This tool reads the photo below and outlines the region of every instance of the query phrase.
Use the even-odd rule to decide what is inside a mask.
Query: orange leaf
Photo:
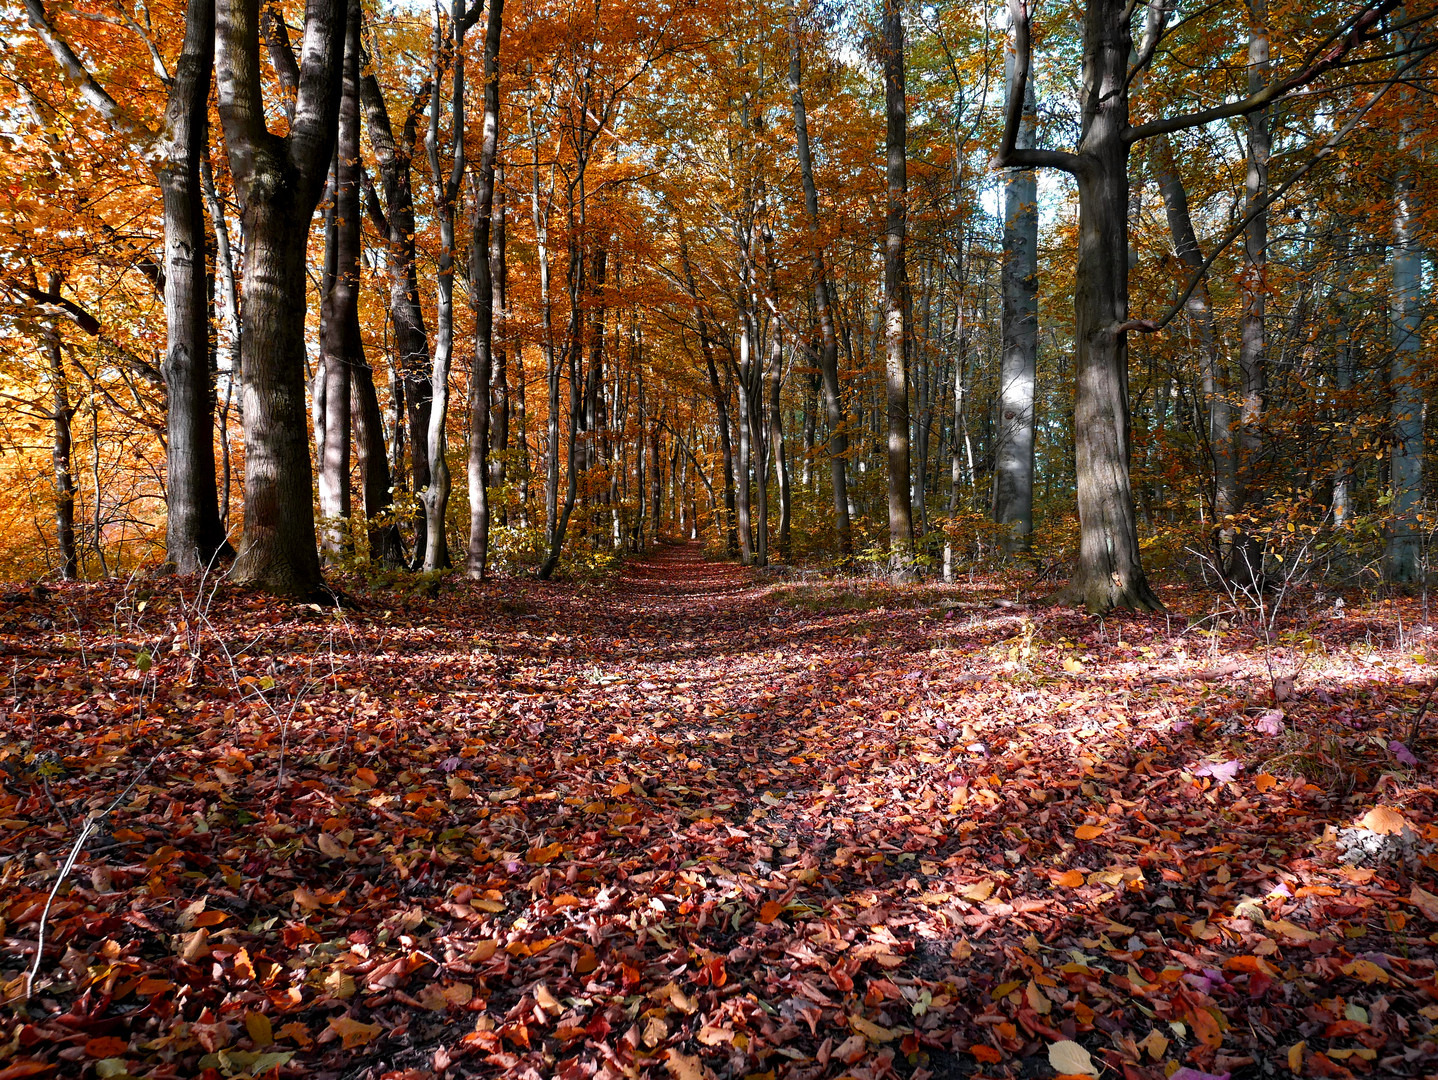
[[[372,770],[363,766],[355,772],[356,779],[368,786],[374,786],[378,780],[377,774]]]
[[[1056,880],[1056,884],[1069,888],[1076,888],[1084,885],[1086,879],[1083,872],[1075,869],[1072,869],[1059,876]]]
[[[374,1040],[382,1030],[380,1024],[365,1024],[347,1017],[339,1017],[329,1019],[329,1027],[341,1037],[345,1050],[366,1045]]]
[[[1093,840],[1103,835],[1103,830],[1100,826],[1086,825],[1078,827],[1075,831],[1075,836],[1081,840]]]
[[[766,925],[774,922],[785,910],[785,906],[775,901],[771,900],[764,903],[761,908],[759,916],[759,922]]]
[[[129,1045],[126,1040],[111,1036],[94,1038],[87,1041],[84,1048],[88,1056],[98,1058],[108,1058],[121,1056],[128,1051]]]
[[[1262,773],[1257,775],[1254,779],[1255,786],[1259,792],[1264,792],[1278,785],[1279,781],[1275,776],[1267,773]]]
[[[1219,1023],[1207,1009],[1197,1008],[1191,1012],[1190,1017],[1195,1034],[1204,1045],[1215,1049],[1222,1045],[1222,1036]]]
[[[974,1044],[968,1048],[968,1052],[980,1061],[992,1064],[998,1064],[1002,1059],[1002,1053],[998,1050],[985,1044]]]
[[[200,913],[194,918],[193,925],[197,927],[209,927],[217,925],[231,917],[227,911],[209,910]]]

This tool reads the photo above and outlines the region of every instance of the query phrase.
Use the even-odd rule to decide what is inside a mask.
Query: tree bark
[[[905,62],[902,0],[884,0],[883,15],[888,205],[884,259],[885,317],[884,329],[887,436],[888,513],[890,550],[890,573],[897,581],[911,578],[915,573],[911,497],[908,387],[906,353],[911,333],[905,260],[907,204],[906,140],[907,136]]]
[[[54,494],[54,515],[60,574],[65,581],[78,578],[79,566],[74,522],[76,487],[72,466],[72,439],[71,426],[74,410],[70,403],[60,335],[53,319],[43,327],[42,336],[44,351],[48,361],[52,409],[51,416],[53,428],[52,463]],[[51,273],[47,284],[50,294],[59,295],[63,280],[60,275]]]
[[[400,440],[397,426],[395,443],[405,442],[409,448],[408,478],[411,490],[421,494],[429,485],[428,427],[433,395],[429,369],[430,349],[419,293],[416,257],[416,226],[412,184],[412,162],[417,133],[417,121],[430,96],[432,84],[427,83],[416,96],[396,141],[382,90],[373,71],[367,65],[360,82],[366,120],[384,194],[383,209],[371,198],[369,215],[386,239],[386,267],[390,281],[389,308],[398,360],[399,382],[407,426],[407,439]],[[427,546],[426,518],[422,510],[414,516],[416,563],[422,562]],[[393,478],[404,479],[403,459],[397,451]]]
[[[1267,376],[1266,323],[1268,220],[1267,206],[1269,162],[1272,142],[1268,109],[1259,109],[1247,115],[1248,165],[1245,181],[1245,209],[1250,219],[1245,230],[1244,258],[1241,282],[1243,309],[1240,321],[1239,365],[1243,394],[1239,423],[1235,512],[1247,515],[1234,537],[1226,576],[1234,583],[1247,589],[1261,587],[1264,576],[1264,546],[1256,529],[1258,523],[1254,515],[1261,499],[1261,475],[1265,447],[1263,428]],[[1267,0],[1250,0],[1250,34],[1248,52],[1248,90],[1253,95],[1268,81],[1269,51]]]
[[[503,0],[488,0],[488,15],[484,45],[484,108],[478,166],[475,175],[475,207],[470,259],[471,295],[475,314],[476,330],[469,405],[469,427],[468,480],[471,508],[466,570],[470,578],[483,581],[487,572],[490,528],[489,487],[490,390],[492,366],[494,284],[491,267],[491,237],[499,115],[499,79],[498,54],[502,29]]]
[[[1423,317],[1423,252],[1420,236],[1420,200],[1413,162],[1404,162],[1394,183],[1393,236],[1389,259],[1392,280],[1389,319],[1392,352],[1389,364],[1390,416],[1393,443],[1390,457],[1391,523],[1384,561],[1385,579],[1396,584],[1411,584],[1423,579],[1420,513],[1423,495],[1424,414],[1424,379],[1421,328]],[[1400,123],[1398,153],[1416,158],[1418,151],[1411,114],[1405,113]],[[1404,45],[1411,50],[1418,40],[1412,31],[1401,35]]]
[[[506,211],[503,167],[497,167],[490,250],[491,279],[493,283],[492,395],[490,487],[499,491],[505,485],[510,437],[510,417],[508,355],[506,337],[508,316]]]
[[[219,106],[236,192],[241,205],[246,247],[241,325],[246,490],[244,539],[233,578],[278,594],[309,598],[320,586],[305,418],[304,325],[306,302],[306,248],[310,224],[335,146],[347,9],[339,0],[308,0],[305,43],[290,134],[280,139],[265,127],[259,63],[259,20],[256,0],[217,0],[216,68]]]
[[[811,239],[815,305],[821,336],[818,356],[825,414],[828,429],[827,454],[829,459],[836,537],[840,555],[852,555],[852,533],[847,486],[848,437],[838,372],[838,344],[832,309],[834,302],[822,245],[817,190],[814,178],[805,104],[802,88],[802,58],[799,33],[799,18],[797,13],[790,17],[790,62],[789,75],[797,150]]]
[[[1010,553],[1030,553],[1033,529],[1034,421],[1038,339],[1038,221],[1036,172],[1030,168],[1010,171],[1005,183],[1005,207],[1001,277],[1002,313],[1000,379],[992,497],[993,521],[1008,529],[1003,541]],[[1015,140],[1016,149],[1032,149],[1036,127],[1036,100],[1032,80],[1027,80],[1023,93],[1023,114]],[[1011,84],[1015,78],[1016,60],[1011,41],[1006,56],[1006,79]]]
[[[1208,417],[1207,437],[1213,466],[1213,485],[1210,503],[1214,525],[1214,555],[1220,567],[1226,562],[1226,538],[1230,529],[1228,522],[1236,507],[1236,453],[1229,401],[1226,392],[1226,368],[1205,274],[1185,300],[1185,309],[1197,335],[1201,358],[1201,381]],[[1187,195],[1168,138],[1160,136],[1154,157],[1158,184],[1176,254],[1183,266],[1191,273],[1202,270],[1205,259],[1192,224]]]

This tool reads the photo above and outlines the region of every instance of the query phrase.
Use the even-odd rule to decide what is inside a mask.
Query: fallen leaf
[[[329,1019],[328,1026],[341,1037],[343,1048],[350,1049],[369,1044],[380,1034],[382,1027],[378,1023],[366,1024],[347,1017],[338,1017]]]
[[[1048,1060],[1051,1067],[1060,1075],[1074,1075],[1097,1076],[1098,1072],[1088,1051],[1076,1042],[1068,1040],[1051,1043],[1048,1049]]]

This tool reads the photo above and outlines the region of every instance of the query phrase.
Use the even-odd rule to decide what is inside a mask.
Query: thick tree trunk
[[[821,338],[818,358],[828,433],[827,455],[829,459],[837,545],[841,555],[852,555],[852,537],[847,486],[848,438],[838,373],[838,344],[832,309],[834,302],[821,241],[817,190],[814,178],[806,112],[802,88],[802,61],[799,33],[799,20],[797,14],[790,18],[790,64],[789,75],[797,150],[812,246],[815,309],[819,320]]]
[[[908,389],[906,350],[911,333],[905,260],[907,202],[906,140],[907,136],[905,62],[902,0],[884,0],[883,15],[888,203],[884,260],[885,312],[884,330],[887,437],[888,514],[890,549],[890,573],[899,581],[914,576]]]
[[[216,69],[219,107],[246,239],[241,338],[245,440],[245,523],[242,549],[233,571],[234,579],[278,594],[309,598],[320,585],[305,412],[304,331],[306,300],[306,251],[309,228],[334,148],[347,13],[341,0],[311,0],[306,11],[306,45],[290,133],[281,141],[265,128],[258,59],[259,29],[255,0],[217,0]]]
[[[1002,346],[992,499],[993,521],[1009,530],[1003,541],[1010,552],[1027,554],[1031,550],[1033,525],[1034,432],[1038,337],[1038,223],[1036,171],[1012,170],[1006,180],[1001,283],[1002,305]],[[1014,145],[1020,149],[1033,148],[1036,125],[1036,102],[1032,79],[1025,82],[1023,115]],[[1006,56],[1006,74],[1012,94],[1016,60],[1011,45]]]
[[[769,397],[768,434],[770,460],[777,475],[780,516],[776,542],[781,556],[787,557],[790,543],[791,510],[791,483],[784,440],[781,397],[782,387],[782,323],[777,317],[773,320],[769,368],[767,374]]]
[[[157,171],[162,194],[165,231],[165,304],[167,324],[167,351],[162,367],[167,389],[167,563],[183,574],[201,573],[220,555],[230,553],[220,516],[214,452],[214,389],[208,366],[208,300],[205,284],[205,221],[200,162],[208,152],[208,103],[214,51],[214,5],[206,0],[189,0],[185,36],[169,96],[162,139],[162,164]]]

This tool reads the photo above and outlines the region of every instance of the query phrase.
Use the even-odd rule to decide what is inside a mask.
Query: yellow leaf
[[[261,1013],[250,1011],[244,1016],[244,1025],[249,1036],[258,1048],[271,1045],[274,1041],[271,1022],[267,1016]]]
[[[1080,840],[1092,840],[1102,836],[1104,831],[1101,827],[1092,825],[1084,825],[1078,827],[1075,831],[1075,836]]]
[[[349,1049],[366,1045],[374,1040],[382,1030],[380,1024],[365,1024],[347,1017],[339,1017],[329,1019],[329,1027],[340,1036],[344,1048]]]
[[[1160,1061],[1170,1044],[1169,1040],[1154,1028],[1146,1038],[1140,1041],[1137,1045],[1146,1052],[1153,1061]]]
[[[975,902],[980,902],[988,899],[993,893],[996,886],[992,879],[986,879],[966,887],[960,894],[963,898]]]
[[[1025,989],[1025,999],[1029,1007],[1041,1016],[1048,1015],[1052,1008],[1052,1003],[1033,980],[1030,980]]]
[[[1078,1075],[1097,1076],[1098,1072],[1093,1063],[1089,1052],[1077,1043],[1069,1040],[1062,1040],[1050,1045],[1048,1053],[1049,1065],[1060,1075]]]
[[[1371,961],[1359,959],[1345,964],[1340,968],[1341,972],[1359,979],[1366,984],[1377,982],[1387,983],[1389,979],[1387,972]]]
[[[1287,920],[1272,920],[1264,919],[1265,929],[1295,941],[1304,942],[1315,940],[1318,935]]]
[[[1063,662],[1063,667],[1065,671],[1072,673],[1078,673],[1083,671],[1083,664],[1074,658],[1066,658]]]
[[[862,1035],[870,1041],[876,1043],[882,1043],[891,1041],[899,1036],[893,1029],[881,1027],[856,1014],[849,1016],[850,1025],[855,1032]]]
[[[695,1055],[686,1055],[672,1048],[666,1051],[665,1066],[673,1080],[705,1080],[706,1074],[699,1057]]]
[[[1290,1048],[1287,1055],[1288,1066],[1291,1072],[1296,1075],[1302,1075],[1304,1055],[1306,1047],[1306,1040],[1297,1043]]]

